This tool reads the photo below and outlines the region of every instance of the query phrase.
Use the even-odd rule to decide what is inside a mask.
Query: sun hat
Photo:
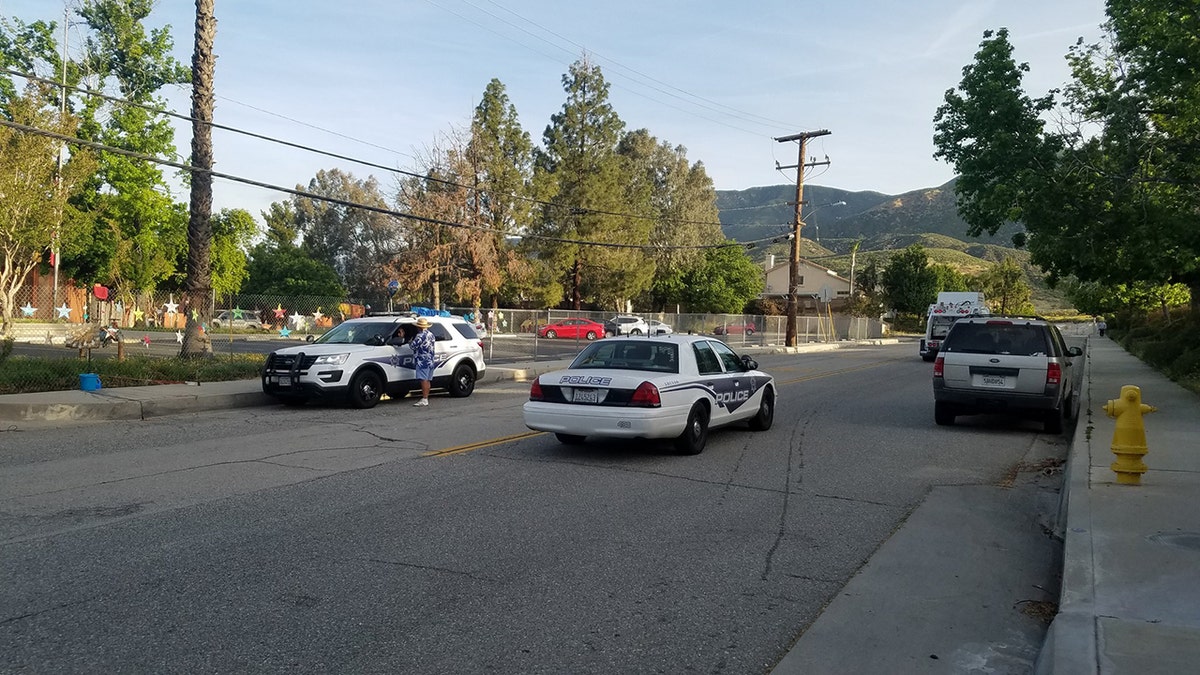
[[[417,318],[416,326],[421,329],[426,329],[430,327],[431,323],[424,317]]]

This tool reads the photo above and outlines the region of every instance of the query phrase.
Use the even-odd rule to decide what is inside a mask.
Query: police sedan
[[[704,449],[709,429],[745,421],[751,430],[764,431],[772,426],[776,394],[773,377],[757,369],[757,363],[747,356],[740,356],[719,340],[700,335],[675,335],[617,337],[589,344],[566,369],[540,375],[531,385],[530,400],[523,405],[524,422],[530,429],[553,432],[562,444],[580,444],[588,437],[673,439],[677,449],[684,454],[698,454]]]

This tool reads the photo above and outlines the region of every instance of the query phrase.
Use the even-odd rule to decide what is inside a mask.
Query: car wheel
[[[752,336],[755,332],[753,328],[746,328],[745,332],[747,336]]]
[[[685,429],[675,441],[675,447],[680,453],[693,455],[701,453],[705,446],[707,438],[709,417],[708,409],[702,403],[698,402],[693,405],[688,417]]]
[[[585,336],[588,341],[592,341],[596,339],[597,339],[597,333],[594,331],[588,331]]]
[[[559,442],[565,445],[582,445],[585,441],[585,436],[579,435],[560,433],[554,433]]]
[[[1043,432],[1049,434],[1061,434],[1063,430],[1063,409],[1054,409],[1046,412],[1043,422]]]
[[[545,334],[545,337],[549,339],[554,339],[558,336],[557,335],[556,331],[552,330],[548,330]]]
[[[368,409],[373,407],[379,402],[383,389],[383,381],[379,374],[371,370],[362,370],[351,379],[349,390],[351,401],[355,408]]]
[[[756,415],[749,420],[749,429],[756,431],[765,431],[770,429],[773,423],[774,409],[774,396],[773,389],[767,387],[763,393],[759,409]]]
[[[630,335],[641,335],[642,331],[637,328],[635,328],[630,331]]]
[[[922,360],[926,362],[933,362],[936,358],[934,354],[928,353],[921,356]]]
[[[605,333],[605,337],[609,338],[614,337],[614,333],[611,331],[606,331]]]
[[[937,425],[944,426],[950,426],[954,425],[956,416],[951,408],[947,403],[941,402],[935,402],[935,421]]]
[[[465,361],[459,363],[454,369],[449,388],[450,395],[454,397],[467,397],[472,393],[475,386],[476,378],[474,369]]]

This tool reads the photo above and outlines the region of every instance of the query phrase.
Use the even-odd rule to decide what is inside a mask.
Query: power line
[[[50,138],[71,144],[120,155],[170,167],[191,173],[206,173],[213,177],[284,193],[304,198],[409,220],[431,224],[478,231],[495,232],[493,228],[422,216],[312,193],[302,190],[280,186],[230,174],[207,169],[199,169],[190,165],[120,148],[6,120],[0,118],[0,125],[20,131]],[[664,245],[611,243],[534,234],[517,233],[510,235],[519,238],[594,247],[658,251],[665,250],[700,250],[735,247],[748,247],[755,244],[776,240],[778,236],[743,242],[728,241],[720,244],[694,245]]]
[[[288,141],[209,121],[200,121],[213,128],[357,164],[477,193],[487,191],[480,188],[376,163]],[[609,211],[566,205],[513,194],[506,195],[516,200],[547,207],[567,209],[574,213],[587,213],[635,219],[687,224],[722,226],[719,221],[700,221]],[[81,87],[69,86],[66,89],[119,104],[137,107],[153,113],[195,123],[195,118],[163,108],[142,104]],[[0,72],[51,85],[61,90],[63,85],[38,76],[3,67]]]

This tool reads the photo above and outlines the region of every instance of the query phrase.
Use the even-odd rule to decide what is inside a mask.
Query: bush
[[[158,358],[143,356],[130,356],[124,362],[111,358],[95,359],[90,362],[67,358],[63,359],[37,358],[18,356],[10,358],[0,370],[0,394],[28,393],[41,391],[74,390],[80,387],[79,375],[87,371],[98,374],[104,387],[115,387],[192,382],[210,382],[257,378],[266,356],[258,354],[216,356],[202,359]]]

